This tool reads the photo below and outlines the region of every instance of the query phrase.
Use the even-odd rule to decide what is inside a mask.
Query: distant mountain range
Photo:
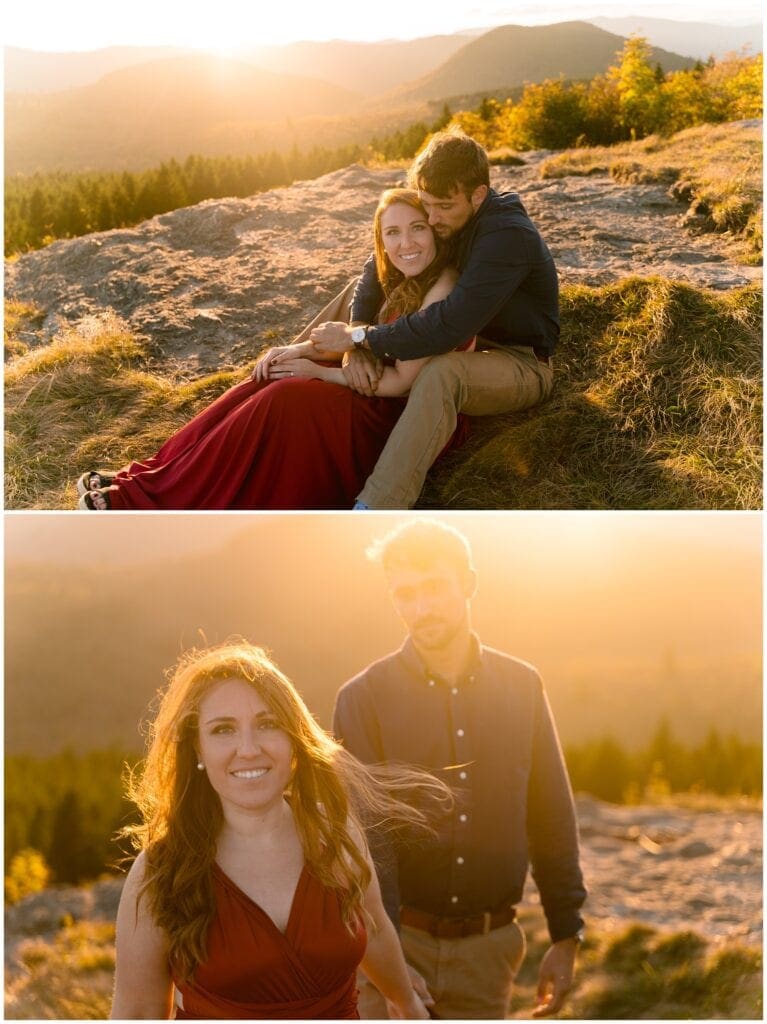
[[[317,79],[276,73],[239,62],[198,54],[151,61],[110,72],[93,84],[47,95],[7,94],[5,112],[6,140],[6,173],[56,169],[71,170],[97,169],[114,170],[151,166],[171,157],[182,158],[192,153],[219,155],[265,151],[273,146],[267,126],[294,118],[328,117],[359,105],[362,98],[336,85]]]
[[[392,93],[392,97],[400,100],[439,99],[461,94],[521,86],[527,82],[538,82],[548,78],[589,79],[608,68],[622,48],[625,39],[586,23],[577,21],[545,26],[506,26],[492,30],[465,45],[443,64],[417,81],[403,85]],[[692,60],[654,47],[651,58],[669,72],[690,66]]]
[[[365,96],[380,95],[408,81],[418,79],[434,70],[470,41],[493,30],[485,27],[447,35],[438,35],[406,41],[394,40],[367,43],[336,40],[325,42],[300,42],[279,46],[259,47],[244,51],[236,58],[275,72],[320,78]],[[53,92],[91,84],[107,73],[136,64],[178,56],[195,56],[196,50],[174,47],[111,47],[93,51],[65,53],[47,53],[7,46],[4,53],[5,91],[10,92]],[[643,34],[651,44],[681,55],[705,60],[711,54],[717,57],[748,47],[753,54],[762,51],[762,24],[738,26],[632,16],[628,17],[599,17],[583,20],[609,32],[625,37],[635,33]]]
[[[81,54],[44,54],[6,48],[5,165],[7,174],[60,170],[136,170],[195,153],[208,155],[255,154],[274,149],[366,143],[372,137],[434,116],[444,101],[507,90],[552,77],[588,79],[608,68],[622,47],[625,38],[585,22],[568,22],[545,26],[506,26],[481,33],[433,36],[406,42],[353,43],[336,41],[254,49],[238,60],[169,48],[113,48]],[[689,66],[692,58],[655,47],[652,57],[667,71]]]

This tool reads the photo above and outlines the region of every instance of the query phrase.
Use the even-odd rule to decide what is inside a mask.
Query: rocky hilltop
[[[266,344],[288,341],[347,280],[359,271],[372,246],[371,220],[380,191],[403,182],[403,170],[369,169],[356,165],[324,176],[243,199],[212,200],[152,218],[134,228],[109,231],[55,243],[6,264],[6,296],[32,303],[46,313],[40,329],[23,337],[30,344],[46,343],[65,327],[112,310],[148,343],[153,362],[191,376],[246,363]],[[548,152],[526,153],[524,166],[492,168],[492,185],[500,191],[519,191],[554,255],[562,282],[597,285],[632,275],[657,275],[714,289],[728,289],[761,278],[761,268],[738,265],[728,236],[690,232],[684,223],[688,207],[671,197],[665,184],[620,184],[604,173],[548,180],[540,178],[540,165]]]

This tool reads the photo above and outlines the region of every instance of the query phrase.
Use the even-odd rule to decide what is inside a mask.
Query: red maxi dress
[[[305,865],[300,877],[284,935],[269,916],[218,867],[214,865],[213,879],[217,910],[207,936],[207,960],[196,968],[191,982],[177,982],[177,1019],[358,1019],[356,971],[366,949],[366,933],[362,923],[352,935],[343,923],[337,893],[323,886]]]
[[[155,510],[350,509],[361,491],[405,405],[407,398],[369,398],[339,384],[308,378],[285,378],[270,382],[245,381],[225,393],[169,439],[154,456],[119,471],[108,494],[113,510]],[[459,414],[457,429],[441,454],[463,442],[469,429],[466,418]],[[474,338],[461,349],[473,348]]]

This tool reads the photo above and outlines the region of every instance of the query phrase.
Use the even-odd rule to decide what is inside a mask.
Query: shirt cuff
[[[548,927],[550,936],[552,943],[573,937],[584,928],[584,921],[580,914],[575,910],[558,912],[555,916],[547,917]]]

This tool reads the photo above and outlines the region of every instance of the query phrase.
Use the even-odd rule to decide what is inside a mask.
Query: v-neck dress
[[[176,1011],[177,1019],[358,1019],[357,1004],[356,970],[364,954],[367,938],[361,922],[352,935],[344,925],[337,892],[322,885],[306,866],[302,869],[284,934],[258,905],[232,881],[216,863],[212,874],[217,910],[207,935],[207,959],[196,968],[192,981],[176,983],[183,1007]]]

